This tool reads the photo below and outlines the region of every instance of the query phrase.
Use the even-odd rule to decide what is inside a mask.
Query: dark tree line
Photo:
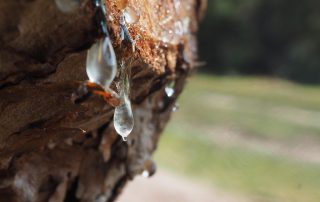
[[[271,75],[278,76],[301,82],[310,83],[320,83],[320,62],[319,58],[320,52],[320,1],[316,0],[237,0],[212,0],[208,2],[208,12],[199,34],[200,51],[201,59],[207,62],[207,66],[202,70],[223,74],[237,73],[238,74],[248,74]]]

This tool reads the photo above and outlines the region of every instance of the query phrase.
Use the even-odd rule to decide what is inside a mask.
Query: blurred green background
[[[200,59],[208,63],[202,71],[212,72],[220,74],[271,75],[305,83],[320,83],[320,62],[319,58],[320,50],[320,1],[316,0],[208,0],[208,8],[206,17],[201,27],[199,35]]]
[[[161,140],[156,156],[160,169],[165,169],[175,173],[199,180],[213,187],[217,187],[231,195],[238,194],[253,202],[320,202],[320,84],[320,18],[320,0],[209,0],[207,15],[202,25],[199,36],[200,60],[207,62],[197,75],[193,76],[179,100],[181,109],[175,113]]]

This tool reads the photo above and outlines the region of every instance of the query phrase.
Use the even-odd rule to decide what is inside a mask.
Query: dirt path
[[[153,178],[147,179],[141,177],[137,177],[133,182],[129,183],[124,192],[117,202],[251,202],[239,196],[231,196],[218,190],[213,188],[190,180],[161,170]]]

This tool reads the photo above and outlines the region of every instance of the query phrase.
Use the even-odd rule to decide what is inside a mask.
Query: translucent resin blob
[[[123,138],[124,142],[132,131],[134,126],[134,120],[132,111],[131,104],[129,97],[130,89],[130,85],[128,71],[125,67],[121,67],[120,76],[120,80],[118,84],[118,88],[120,91],[120,96],[121,102],[120,106],[116,107],[114,115],[114,125],[116,132]]]
[[[80,0],[55,0],[55,2],[59,10],[63,12],[71,12],[77,9],[80,5]]]
[[[134,122],[132,110],[131,105],[129,98],[125,95],[121,98],[122,100],[122,104],[118,107],[116,107],[114,115],[114,125],[115,129],[120,136],[122,136],[122,137],[125,142],[127,138],[132,131],[133,130]]]
[[[105,37],[104,39],[100,39],[99,41],[92,45],[92,46],[88,51],[87,56],[86,67],[86,71],[90,81],[100,85],[104,87],[104,88],[108,88],[115,77],[116,76],[117,68],[117,62],[115,53],[111,42],[109,37]]]
[[[133,8],[129,6],[125,8],[123,12],[124,18],[125,16],[125,21],[129,24],[137,23],[138,22],[140,18],[140,14]]]
[[[170,83],[166,85],[165,90],[167,97],[172,97],[173,96],[175,92],[174,88],[175,82],[171,81],[173,82],[170,82]]]
[[[132,39],[131,34],[130,34],[125,22],[125,16],[123,15],[120,16],[120,22],[119,20],[120,26],[120,37],[122,41],[125,41],[130,43],[132,47],[132,51],[135,52],[135,47],[136,41]]]
[[[180,107],[178,103],[175,103],[172,109],[172,112],[177,112],[178,111]]]
[[[144,170],[141,175],[142,175],[142,177],[146,178],[150,177],[150,173],[146,170]]]

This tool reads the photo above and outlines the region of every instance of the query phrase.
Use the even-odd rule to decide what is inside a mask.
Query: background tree
[[[320,1],[314,0],[299,1],[297,0],[285,0],[281,1],[275,0],[213,0],[208,2],[208,9],[207,16],[199,32],[200,56],[207,64],[204,70],[221,74],[231,73],[272,75],[286,78],[301,82],[310,83],[320,83],[319,53],[320,33],[319,21],[320,15],[317,9],[320,5]]]

